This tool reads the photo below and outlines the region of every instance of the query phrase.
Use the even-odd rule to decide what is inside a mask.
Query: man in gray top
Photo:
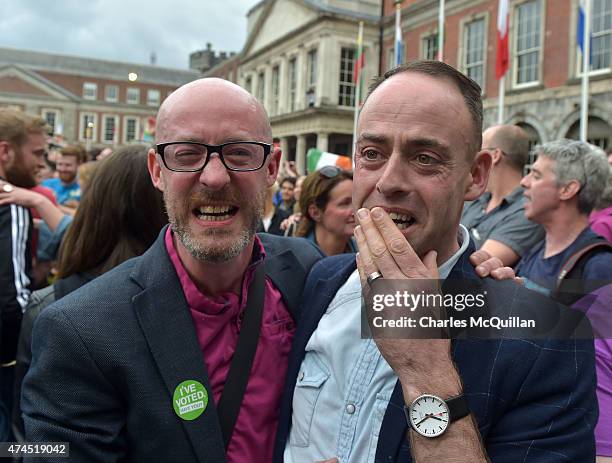
[[[544,232],[541,226],[527,219],[524,213],[524,204],[523,189],[520,185],[524,167],[528,158],[529,144],[527,135],[520,127],[511,125],[499,125],[488,128],[483,134],[482,149],[491,152],[493,162],[486,193],[473,202],[465,204],[460,222],[468,229],[478,248],[486,251],[491,255],[498,258],[507,266],[514,266],[522,255],[543,239]]]

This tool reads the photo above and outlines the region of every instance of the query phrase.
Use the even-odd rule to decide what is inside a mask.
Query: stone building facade
[[[200,73],[196,71],[171,69],[154,66],[85,58],[4,48],[0,48],[0,106],[14,107],[32,114],[38,114],[47,120],[52,133],[68,143],[80,142],[89,146],[108,146],[141,141],[150,141],[154,132],[157,109],[163,100],[176,88],[199,77]]]
[[[510,68],[505,79],[505,101],[504,122],[522,126],[529,134],[532,144],[564,137],[579,138],[581,79],[581,60],[576,47],[577,0],[509,0],[509,13]],[[444,60],[477,80],[482,87],[485,100],[485,128],[496,123],[498,114],[498,82],[495,77],[497,14],[498,0],[446,0]],[[588,140],[606,149],[612,148],[612,5],[610,1],[593,1],[592,69],[590,76],[589,121]],[[401,4],[401,22],[405,47],[405,59],[433,58],[437,50],[438,16],[439,0],[402,0]],[[395,0],[384,0],[382,70],[388,69],[393,54],[395,11]]]
[[[227,62],[210,70],[206,75],[223,77],[238,83],[258,98],[264,105],[270,117],[274,137],[288,160],[295,160],[298,171],[304,174],[306,166],[306,153],[309,148],[316,147],[322,150],[347,155],[352,155],[355,87],[353,80],[359,21],[364,23],[363,41],[365,56],[364,76],[368,81],[378,71],[380,0],[263,0],[255,5],[247,15],[247,40],[240,54]]]

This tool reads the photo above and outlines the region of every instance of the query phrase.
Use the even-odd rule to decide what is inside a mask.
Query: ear
[[[578,195],[581,188],[580,182],[573,180],[561,187],[560,186],[559,199],[565,201],[569,200]]]
[[[308,206],[308,214],[312,220],[318,223],[321,222],[322,218],[322,212],[316,205],[312,204]]]
[[[1,163],[6,167],[12,159],[14,154],[9,143],[6,141],[0,141],[0,163]]]
[[[147,163],[149,172],[152,180],[153,185],[159,190],[163,192],[164,190],[164,183],[162,175],[161,159],[156,153],[154,149],[150,149],[148,153]]]
[[[492,165],[492,156],[490,152],[483,150],[476,154],[471,169],[466,186],[465,192],[464,201],[471,201],[477,199],[485,191]]]
[[[270,159],[268,163],[266,168],[267,186],[270,187],[275,183],[278,176],[280,165],[281,157],[282,153],[280,148],[275,148],[273,145],[272,150],[270,155]]]
[[[501,160],[502,156],[502,154],[501,150],[496,148],[496,149],[489,151],[490,156],[491,154],[492,160],[492,166],[494,166],[498,164]]]

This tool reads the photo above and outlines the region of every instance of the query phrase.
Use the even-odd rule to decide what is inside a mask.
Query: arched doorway
[[[599,117],[592,116],[588,118],[588,124],[587,141],[592,144],[598,146],[604,150],[604,151],[612,147],[612,128],[609,124]],[[573,139],[580,139],[580,120],[576,120],[572,125],[566,134],[566,138]]]

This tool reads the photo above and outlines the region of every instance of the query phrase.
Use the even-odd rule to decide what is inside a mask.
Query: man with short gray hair
[[[538,158],[531,171],[520,183],[525,189],[525,214],[527,218],[542,225],[546,233],[544,241],[523,257],[516,269],[517,275],[524,278],[526,287],[548,295],[557,300],[585,311],[599,337],[595,342],[597,377],[597,390],[600,412],[595,434],[598,457],[612,457],[612,379],[610,357],[612,351],[609,303],[611,270],[612,266],[612,246],[604,239],[593,232],[589,226],[589,215],[606,186],[609,169],[604,152],[598,148],[585,142],[569,140],[557,140],[535,147]]]
[[[492,157],[492,167],[486,193],[476,200],[465,205],[460,222],[469,230],[477,247],[500,259],[504,265],[513,266],[520,258],[543,238],[544,232],[540,225],[527,219],[524,213],[524,204],[523,189],[520,185],[524,167],[528,160],[529,142],[527,135],[520,127],[512,125],[499,125],[488,128],[483,134],[482,149],[489,151]]]

